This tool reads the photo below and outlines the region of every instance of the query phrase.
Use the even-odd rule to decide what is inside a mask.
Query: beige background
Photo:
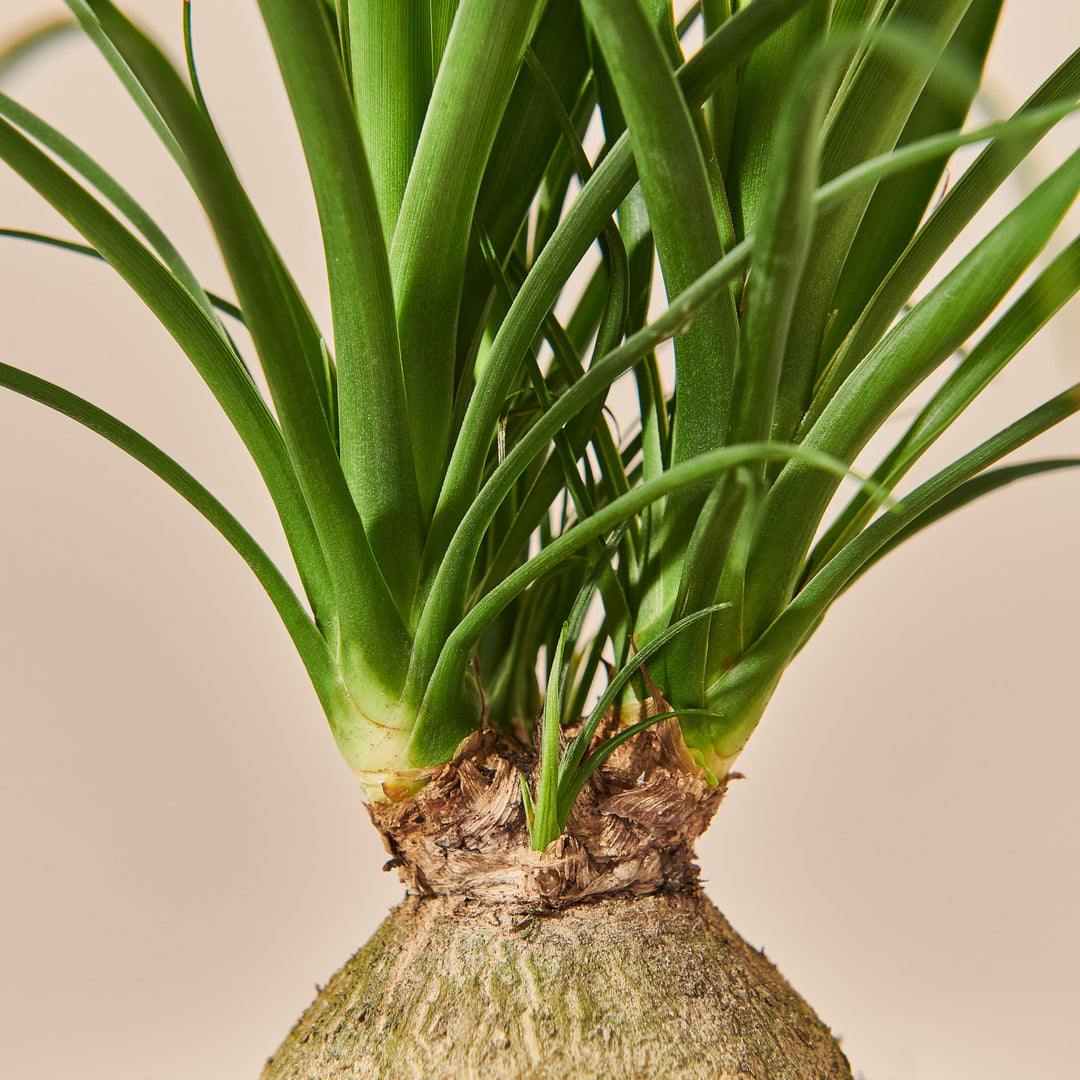
[[[223,1080],[252,1076],[314,991],[375,926],[401,888],[379,869],[383,856],[288,640],[244,565],[202,520],[141,468],[62,417],[0,393],[0,1076],[56,1080]],[[787,678],[742,764],[750,779],[736,785],[700,851],[711,895],[750,941],[762,946],[841,1034],[856,1068],[874,1080],[1003,1080],[1080,1077],[1073,1047],[1080,996],[1077,649],[1080,476],[1064,475],[1011,489],[899,551],[841,602]],[[107,270],[81,258],[5,240],[0,247],[2,357],[80,391],[157,439],[210,485],[275,552],[283,550],[252,467],[182,355]],[[322,286],[310,198],[253,0],[195,4],[203,84],[260,208],[313,298]],[[216,287],[226,286],[193,202],[88,44],[72,40],[4,86],[79,139],[137,191]],[[1080,20],[1069,0],[1011,0],[991,63],[998,101],[1013,108],[1080,40]],[[957,452],[1078,377],[1076,309],[993,386],[978,414],[949,440]],[[1,224],[62,230],[36,198],[0,167]],[[130,0],[127,6],[178,46],[180,0]],[[43,0],[2,0],[0,35],[59,5]],[[1080,450],[1080,425],[1070,423],[1045,440],[1046,453]],[[1078,137],[1075,125],[1035,159],[1042,172]]]

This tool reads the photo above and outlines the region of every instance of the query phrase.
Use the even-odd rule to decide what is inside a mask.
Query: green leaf
[[[419,492],[408,419],[388,258],[380,225],[380,208],[333,43],[315,0],[259,0],[301,136],[319,212],[331,298],[338,379],[341,467],[378,566],[402,611],[409,611],[418,573],[422,526]],[[356,4],[352,12],[384,5]]]
[[[187,179],[191,179],[189,164],[185,155],[154,104],[120,52],[103,29],[93,0],[64,0],[84,31],[97,47],[181,170]]]
[[[159,108],[161,102],[153,97],[146,82],[146,60],[158,79],[164,74],[166,87],[181,90],[174,98],[182,103],[189,95],[180,77],[160,51],[117,11],[111,0],[64,0],[74,11],[81,24],[100,49],[170,152],[197,195],[200,191],[185,149],[181,149],[176,132],[172,130]],[[275,272],[282,290],[281,305],[288,310],[294,323],[301,331],[309,347],[301,355],[308,364],[319,389],[328,427],[335,431],[336,418],[331,401],[321,394],[323,380],[319,342],[321,337],[295,285],[259,223],[260,244],[266,251],[266,257],[275,264]],[[113,36],[118,33],[128,41],[128,46],[143,54],[143,71],[138,75],[130,65],[131,55],[122,55]],[[208,114],[191,99],[187,104],[194,109],[200,126],[219,144],[220,156],[228,164]],[[102,20],[109,24],[110,32],[106,33]]]
[[[734,113],[728,122],[732,127],[729,184],[735,233],[740,238],[759,232],[759,217],[771,204],[766,189],[770,174],[782,169],[791,146],[789,139],[782,146],[776,137],[783,117],[789,114],[791,100],[796,93],[806,94],[799,84],[809,82],[809,72],[802,62],[825,32],[829,4],[820,0],[815,0],[778,29],[751,54],[740,73]],[[817,116],[800,132],[816,162],[817,140],[811,134],[819,130],[821,118]],[[822,95],[834,93],[837,79],[831,72],[820,72]]]
[[[626,324],[629,301],[629,270],[627,254],[615,222],[610,219],[605,225],[599,239],[609,284],[608,298],[599,324],[593,356],[601,357],[617,346],[622,339]],[[563,106],[556,87],[548,75],[539,58],[530,48],[526,53],[526,60],[544,98],[558,122],[581,183],[587,183],[593,173],[579,136],[570,117]],[[559,342],[552,341],[552,345],[557,357],[563,365],[572,364],[569,350]],[[545,321],[545,327],[558,326],[551,315]],[[571,377],[577,377],[578,372],[570,372]]]
[[[902,401],[982,324],[1048,240],[1080,189],[1080,154],[1076,153],[986,236],[862,361],[822,412],[800,444],[850,462]],[[777,616],[790,599],[814,533],[837,485],[794,461],[785,467],[769,494],[747,570],[745,622],[751,641]]]
[[[718,166],[722,175],[729,178],[729,186],[735,188],[730,179],[730,162],[731,146],[738,95],[739,79],[732,73],[710,97],[706,104],[706,120]],[[733,16],[733,0],[705,0],[700,5],[706,36],[710,35]],[[681,40],[683,35],[682,28],[685,22],[686,15],[675,30]]]
[[[572,495],[579,518],[592,510],[592,501],[581,482],[576,463],[590,434],[595,430],[594,440],[601,467],[601,482],[606,494],[612,498],[628,488],[620,460],[606,424],[600,420],[601,401],[585,411],[572,432],[560,432],[555,435],[557,456],[562,472],[562,478]],[[608,220],[600,239],[610,292],[597,333],[594,358],[605,355],[621,341],[627,313],[629,278],[626,252],[614,222]],[[559,489],[560,481],[553,469],[543,469],[531,487],[486,576],[501,575],[500,566],[514,557],[543,516]],[[547,104],[558,121],[582,182],[587,182],[592,172],[574,126],[562,105],[558,92],[532,49],[526,51],[526,62]],[[559,367],[571,385],[583,375],[581,362],[570,339],[551,313],[544,321],[544,332],[550,342]],[[486,232],[481,237],[481,246],[486,252],[489,270],[507,308],[513,303]],[[551,407],[551,400],[530,346],[528,364],[543,411]],[[612,582],[607,579],[608,596]]]
[[[442,484],[449,443],[456,363],[457,323],[469,238],[478,191],[501,118],[541,7],[539,0],[494,5],[485,0],[462,0],[451,30],[403,198],[390,256],[407,402],[422,508],[430,513]]]
[[[602,48],[625,118],[670,301],[720,259],[722,251],[704,163],[690,112],[669,66],[664,47],[636,0],[584,0],[583,7]],[[701,311],[675,347],[678,388],[672,460],[677,463],[722,445],[727,435],[738,328],[733,301],[727,292]]]
[[[5,95],[0,94],[0,114],[28,134],[97,189],[134,226],[193,297],[211,315],[212,305],[197,279],[170,240],[146,211],[114,178],[83,150],[34,113]]]
[[[668,645],[687,629],[721,610],[724,605],[713,605],[679,619],[659,634],[638,652],[611,677],[606,688],[580,729],[566,749],[559,770],[560,787],[567,791],[578,775],[580,765],[603,718],[616,702],[633,677],[648,664]]]
[[[835,0],[831,21],[831,28],[833,32],[856,29],[878,11],[881,5],[878,0]]]
[[[566,640],[569,651],[560,678],[560,701],[567,703],[570,695],[570,677],[571,658],[576,651],[583,628],[601,581],[612,573],[612,562],[617,553],[619,545],[628,528],[627,522],[613,532],[579,589],[566,622]],[[622,597],[621,609],[612,611],[605,601],[606,622],[613,623],[615,616],[621,615],[625,621],[628,614],[626,599]],[[567,713],[564,707],[563,719],[567,722],[575,718],[572,713]]]
[[[1039,276],[1009,310],[975,345],[932,397],[873,474],[874,479],[891,490],[938,438],[1031,339],[1080,289],[1080,243],[1080,239],[1073,241]],[[869,521],[874,511],[857,495],[832,524],[816,546],[804,577],[810,577]]]
[[[751,268],[741,309],[739,353],[730,441],[737,443],[767,440],[772,430],[777,395],[796,298],[807,259],[815,214],[814,189],[818,173],[819,142],[812,134],[820,127],[848,52],[819,46],[812,51],[792,84],[783,109],[774,117],[775,129],[765,142],[756,120],[747,120],[754,135],[742,144],[748,176],[764,166],[771,172],[746,209],[758,226]],[[744,586],[740,567],[726,560],[738,533],[750,526],[740,524],[748,490],[765,479],[764,463],[740,485],[727,478],[694,526],[679,582],[673,618],[719,598],[732,609],[727,618],[714,627],[700,626],[680,640],[664,673],[674,701],[680,705],[703,706],[711,652],[727,658],[741,650]],[[798,27],[785,27],[761,61],[761,78],[816,30],[821,13],[816,8],[803,11]]]
[[[752,237],[740,244],[676,300],[660,318],[599,361],[553,405],[501,463],[481,495],[470,495],[456,536],[443,547],[440,531],[449,527],[450,505],[440,507],[445,519],[437,514],[424,559],[431,575],[442,577],[422,589],[428,598],[419,622],[410,679],[413,693],[422,692],[439,646],[463,606],[481,537],[515,481],[564,422],[667,337],[682,331],[702,305],[719,293],[744,266],[752,251]],[[815,206],[823,206],[846,193],[849,184],[868,184],[893,170],[924,159],[924,154],[946,152],[939,137],[858,168],[815,193]],[[531,317],[521,310],[521,301],[539,269],[535,268],[512,305],[497,336],[478,389],[471,402],[462,439],[472,419],[491,407],[491,398],[485,395],[484,388],[496,364],[500,364],[499,341],[517,342],[518,321]],[[467,489],[464,472],[457,474],[452,466],[447,487],[457,478],[461,483],[454,496],[463,499]],[[948,145],[982,136],[972,134],[952,137]],[[510,366],[505,367],[498,377],[504,377]],[[602,162],[593,178],[605,168]]]
[[[558,809],[559,795],[559,758],[561,725],[560,690],[567,627],[564,622],[554,653],[544,701],[540,753],[541,768],[535,804],[535,818],[530,832],[533,850],[542,851],[561,834]]]
[[[742,596],[732,597],[729,592],[719,593],[721,581],[725,579],[729,556],[741,526],[749,495],[757,486],[757,479],[747,468],[724,478],[714,488],[703,508],[690,538],[671,618],[674,622],[719,600],[737,623]],[[681,706],[703,707],[707,679],[710,645],[715,632],[712,624],[701,624],[682,636],[666,656],[663,676],[669,699]]]
[[[807,260],[814,221],[814,192],[818,174],[819,143],[812,135],[821,125],[846,53],[818,48],[811,55],[782,110],[774,118],[769,141],[774,155],[769,177],[762,181],[761,202],[753,210],[755,249],[741,313],[739,363],[731,442],[767,440],[773,426],[773,412],[798,290]]]
[[[517,595],[582,548],[641,511],[645,506],[681,488],[709,481],[727,471],[761,460],[794,459],[845,476],[854,475],[832,458],[798,447],[772,443],[723,448],[674,467],[597,511],[544,546],[540,552],[483,597],[448,634],[439,620],[447,619],[446,589],[435,589],[419,627],[404,698],[411,702],[421,698],[409,753],[411,761],[442,761],[467,731],[453,724],[450,702],[457,697],[469,653],[484,630]],[[444,641],[435,664],[430,667],[432,653]]]
[[[690,109],[698,107],[723,86],[726,79],[739,68],[752,52],[776,30],[812,0],[756,0],[749,4],[740,4],[739,10],[705,39],[701,47],[677,73],[679,83]]]
[[[289,281],[245,193],[214,130],[160,50],[125,19],[108,0],[89,0],[105,31],[173,133],[190,162],[192,184],[211,221],[266,374],[285,441],[323,550],[334,554],[327,560],[340,621],[343,667],[358,689],[378,687],[381,694],[392,695],[399,689],[407,643],[406,631],[375,559],[337,457],[324,396],[323,363],[320,341],[295,308]]]
[[[822,347],[822,357],[826,359],[832,355],[914,235],[942,181],[944,161],[932,161],[918,169],[882,182],[874,192],[846,260],[834,294],[829,328]],[[897,141],[900,147],[962,126],[980,81],[983,64],[997,25],[1003,0],[973,0],[942,55],[942,63],[951,68],[972,71],[968,89],[944,94],[931,76]]]
[[[425,583],[443,561],[450,540],[479,489],[483,477],[488,450],[496,436],[501,411],[526,348],[534,338],[572,272],[634,183],[634,165],[628,137],[622,135],[601,161],[540,254],[495,339],[456,440],[424,554],[422,579]],[[762,39],[809,0],[756,0],[718,29],[676,75],[690,109],[699,106]]]
[[[399,0],[390,4],[352,0],[346,6],[352,95],[382,224],[385,247],[389,250],[433,85],[436,65],[432,56],[432,12],[429,0]]]
[[[573,499],[579,516],[584,516],[592,510],[591,500],[586,490],[577,467],[576,456],[571,449],[565,431],[559,430],[554,437],[556,453],[562,470],[562,483]],[[510,286],[502,270],[488,236],[481,223],[477,223],[481,247],[484,252],[490,274],[497,291],[505,306],[509,307],[512,302]],[[542,411],[550,410],[552,403],[551,396],[538,364],[534,350],[529,349],[527,363],[533,388]]]
[[[1080,90],[1080,50],[1075,51],[1014,115],[1014,120],[961,176],[913,239],[874,294],[823,375],[800,433],[815,421],[836,390],[868,352],[881,339],[916,288],[982,206],[1059,118],[1053,104],[1073,105]]]
[[[209,113],[201,87],[196,65],[192,35],[192,16],[190,0],[184,0],[182,17],[185,54],[189,79],[193,95],[200,109],[205,113]]]
[[[6,76],[12,69],[25,62],[43,48],[69,33],[78,27],[77,23],[67,18],[50,18],[41,22],[0,48],[0,78]]]
[[[971,0],[896,0],[888,8],[866,54],[851,67],[825,124],[821,157],[821,178],[828,181],[868,158],[893,149],[931,72],[938,66],[941,54]],[[817,217],[810,255],[796,307],[777,404],[773,438],[789,440],[810,403],[821,345],[832,306],[832,298],[840,271],[873,192],[865,187]]]
[[[278,569],[263,550],[227,509],[202,485],[165,452],[121,421],[82,398],[50,382],[0,362],[0,385],[68,416],[106,439],[154,473],[197,510],[214,527],[248,564],[277,611],[320,695],[334,678],[333,657],[325,641]]]
[[[738,753],[754,729],[783,671],[809,638],[833,601],[897,536],[934,507],[998,461],[1058,423],[1080,411],[1080,384],[1076,384],[981,444],[905,496],[858,535],[808,583],[732,669],[722,675],[709,689],[708,708],[724,718],[722,723],[711,725],[711,750],[728,761]],[[967,491],[973,494],[982,490],[977,484]],[[905,535],[913,535],[917,526]]]
[[[600,627],[592,638],[585,655],[581,658],[574,674],[573,692],[563,713],[568,720],[584,715],[585,705],[601,663],[608,667],[603,658],[603,654],[609,642],[612,642],[615,655],[619,658],[619,650],[615,648],[609,621],[605,618]],[[629,646],[629,640],[627,636],[625,641]]]
[[[959,485],[906,524],[862,562],[845,584],[844,589],[848,588],[882,558],[901,544],[938,521],[972,502],[1019,480],[1065,469],[1080,467],[1080,457],[1035,460],[989,470]]]
[[[260,471],[273,500],[319,623],[327,634],[335,624],[336,605],[325,561],[280,431],[235,351],[217,324],[174,276],[79,184],[7,122],[0,120],[0,157],[48,201],[106,259],[162,323],[191,360],[239,434]]]
[[[628,123],[639,181],[620,209],[620,217],[634,229],[636,296],[644,316],[646,282],[650,282],[654,241],[669,298],[675,294],[732,241],[725,189],[713,156],[709,133],[699,110],[690,113],[668,68],[683,61],[669,5],[657,0],[645,3],[634,34],[627,33],[627,0],[599,0],[593,19],[604,56],[605,83],[601,82],[605,129],[609,137]],[[651,470],[721,443],[728,437],[733,373],[738,340],[734,290],[720,295],[675,343],[676,393],[673,427],[670,437],[666,429],[666,404],[654,362],[646,358],[637,373],[640,405],[650,424],[649,466]],[[641,523],[648,540],[641,560],[648,569],[635,615],[639,633],[648,636],[664,619],[674,599],[685,544],[707,491],[687,490],[676,493],[663,507],[651,507]]]
[[[732,276],[743,266],[750,247],[745,243],[725,257],[671,305],[665,314],[598,361],[543,414],[497,467],[478,494],[474,496],[434,572],[433,584],[423,590],[427,596],[417,627],[406,695],[418,708],[445,639],[463,613],[479,545],[496,512],[520,475],[567,421],[661,341],[682,329],[698,308],[726,288]]]
[[[526,777],[522,774],[519,776],[523,803],[526,818],[526,822],[531,836],[535,826],[535,807]]]
[[[523,69],[515,83],[496,136],[477,198],[476,218],[484,223],[503,266],[528,217],[532,200],[554,162],[560,141],[560,119],[551,107],[547,91],[531,73]],[[591,95],[584,94],[589,74],[589,60],[579,0],[548,0],[530,45],[564,112],[575,113],[580,106],[591,112]],[[462,296],[458,330],[458,363],[459,379],[491,294],[478,284],[484,280],[483,258],[478,245],[471,243],[464,278],[471,285]],[[556,214],[563,204],[560,195]]]
[[[0,236],[25,240],[90,257],[101,262],[105,261],[102,255],[95,249],[90,246],[35,232],[24,230],[0,228]],[[243,313],[234,303],[208,290],[205,294],[212,307],[243,323]]]
[[[683,709],[659,713],[620,731],[603,742],[580,766],[575,776],[567,781],[565,789],[560,791],[559,811],[561,828],[565,830],[573,805],[590,777],[618,747],[637,735],[663,721],[675,717],[682,719],[700,718],[711,719],[713,715],[703,710]]]

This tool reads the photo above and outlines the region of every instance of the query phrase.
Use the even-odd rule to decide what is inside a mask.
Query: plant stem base
[[[830,1032],[764,956],[745,943],[699,889],[634,898],[616,896],[554,910],[536,906],[411,896],[393,910],[370,941],[334,976],[265,1067],[261,1080],[324,1080],[361,1077],[384,1080],[653,1080],[852,1080],[849,1064]]]

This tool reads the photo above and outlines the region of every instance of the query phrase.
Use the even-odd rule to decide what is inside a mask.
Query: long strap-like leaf
[[[185,176],[190,180],[190,167],[185,155],[158,110],[122,55],[100,25],[99,12],[92,0],[64,0],[87,35],[98,48]]]
[[[884,182],[876,188],[844,264],[833,299],[833,310],[819,363],[831,356],[915,233],[941,183],[945,162],[936,160],[909,174]],[[952,68],[970,70],[971,78],[963,92],[943,94],[932,78],[920,96],[897,143],[902,146],[963,125],[979,83],[979,76],[998,21],[1003,0],[974,0],[942,55],[942,63]]]
[[[436,64],[432,55],[432,6],[428,0],[396,0],[392,3],[349,0],[342,4],[347,31],[349,70],[355,111],[367,156],[387,250],[389,250],[432,89]],[[289,44],[284,37],[280,48]]]
[[[495,338],[456,441],[430,531],[426,559],[437,563],[480,487],[488,450],[494,439],[504,404],[524,353],[538,332],[569,276],[633,185],[635,172],[629,138],[623,134],[598,165],[539,256]],[[810,0],[756,0],[719,28],[678,73],[678,80],[689,107],[698,107],[769,33]]]
[[[509,4],[494,4],[486,0],[461,0],[435,83],[399,214],[390,255],[405,381],[405,389],[422,506],[430,514],[442,484],[449,443],[456,363],[457,320],[470,233],[477,196],[498,126],[541,7],[539,0],[522,0]]]
[[[12,126],[0,120],[0,157],[30,184],[99,252],[131,287],[183,349],[238,432],[263,477],[283,525],[314,610],[324,628],[332,625],[336,617],[336,604],[326,562],[279,429],[239,359],[218,326],[178,280],[96,200],[72,178]]]
[[[540,417],[501,462],[472,501],[448,543],[418,621],[405,696],[418,708],[443,643],[464,610],[474,567],[475,554],[500,505],[515,482],[563,425],[640,359],[693,321],[696,312],[721,292],[747,264],[753,248],[752,239],[744,240],[675,300],[664,314],[599,360]],[[894,170],[925,160],[926,155],[940,154],[958,144],[987,136],[979,132],[942,139],[938,137],[854,171],[815,193],[815,205],[826,206],[846,193],[849,184],[868,184]]]
[[[154,473],[203,515],[248,564],[276,609],[318,691],[334,680],[334,660],[327,644],[272,560],[229,511],[200,483],[172,458],[143,436],[116,418],[82,398],[50,382],[0,362],[0,385],[68,416],[106,439]]]
[[[861,161],[893,148],[944,48],[971,0],[894,0],[880,22],[886,33],[873,43],[867,55],[853,65],[825,126],[822,153],[822,179],[829,180]],[[775,415],[773,437],[783,440],[790,439],[810,402],[822,342],[840,270],[873,192],[865,189],[840,202],[816,221],[812,249],[798,298]],[[904,39],[896,34],[916,35],[917,44],[901,53],[896,46]]]
[[[892,489],[934,443],[1032,338],[1080,289],[1080,243],[1079,239],[1073,241],[1039,276],[1016,302],[969,352],[922,409],[903,436],[874,472],[874,479]],[[804,576],[810,578],[868,523],[873,511],[857,495],[824,534],[816,546]]]
[[[0,114],[27,133],[88,181],[115,206],[142,235],[172,272],[206,311],[211,312],[212,305],[203,289],[175,246],[141,205],[93,158],[36,114],[4,94],[0,94]]]
[[[416,581],[423,525],[409,428],[388,257],[380,225],[380,213],[364,149],[350,105],[345,81],[317,0],[259,0],[300,131],[320,217],[332,307],[338,382],[340,462],[376,559],[401,609],[408,611]],[[393,124],[396,107],[384,102],[388,126]],[[353,4],[353,11],[381,6]]]
[[[1043,247],[1080,190],[1080,154],[1079,150],[984,238],[968,256],[882,340],[846,380],[801,443],[851,462],[876,430],[918,384],[975,332]],[[794,463],[786,466],[770,492],[748,568],[745,616],[749,641],[755,639],[789,602],[815,531],[836,486]]]
[[[672,73],[662,44],[637,0],[584,0],[583,6],[601,46],[627,125],[669,299],[673,299],[719,259],[722,253],[705,165],[689,110]],[[727,436],[738,329],[733,299],[726,293],[699,313],[690,329],[675,342],[677,392],[672,459],[676,463],[722,445]]]
[[[1063,392],[980,445],[915,489],[865,529],[815,576],[734,667],[720,677],[709,690],[708,705],[727,719],[714,730],[716,752],[727,757],[738,752],[752,733],[785,667],[798,653],[831,604],[862,570],[902,536],[908,537],[937,518],[933,508],[947,498],[942,511],[963,501],[961,488],[991,466],[1053,426],[1080,411],[1080,383]],[[998,485],[992,478],[965,490],[971,498]],[[1023,476],[1022,470],[1001,476],[1001,480]],[[1055,463],[1045,465],[1046,470],[1058,467]]]
[[[1052,74],[1013,117],[1018,123],[1009,126],[982,152],[948,192],[878,286],[819,381],[810,410],[800,426],[800,435],[814,423],[831,397],[855,367],[884,334],[917,287],[982,206],[1060,117],[1051,110],[1054,103],[1071,104],[1080,92],[1080,50],[1076,51]],[[1025,117],[1035,121],[1041,114],[1045,119],[1027,126],[1019,123]]]
[[[410,760],[440,760],[464,736],[462,727],[448,723],[447,703],[456,699],[469,653],[484,628],[516,597],[530,585],[580,550],[657,500],[679,490],[711,480],[731,470],[765,460],[797,460],[841,478],[854,475],[845,466],[826,455],[785,444],[761,443],[722,448],[675,466],[604,507],[551,541],[540,552],[489,592],[445,638],[445,643],[427,686],[410,745]]]
[[[209,216],[266,374],[289,454],[327,560],[339,614],[343,655],[348,655],[347,667],[372,674],[391,693],[400,679],[402,659],[407,646],[404,626],[375,560],[339,462],[315,374],[323,369],[322,352],[293,304],[290,284],[212,126],[161,51],[116,10],[109,0],[88,0],[109,37],[155,105],[190,162],[192,184]]]

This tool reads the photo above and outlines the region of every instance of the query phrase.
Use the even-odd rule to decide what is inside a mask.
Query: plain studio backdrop
[[[253,1076],[330,973],[371,933],[402,891],[381,848],[286,635],[245,565],[196,513],[142,468],[70,421],[3,391],[0,404],[0,1076],[56,1080],[228,1080]],[[699,852],[710,895],[744,935],[767,953],[843,1039],[855,1069],[873,1080],[1005,1080],[1076,1077],[1075,1024],[1079,1006],[1080,720],[1076,677],[1080,580],[1080,476],[1067,473],[1018,485],[937,526],[892,555],[843,598],[785,679]],[[0,245],[0,356],[87,396],[155,439],[223,499],[276,556],[286,557],[254,468],[188,362],[109,270],[78,256],[6,239]],[[196,46],[205,91],[246,183],[324,325],[328,325],[313,206],[290,118],[253,0],[195,0]],[[11,74],[3,87],[86,146],[148,205],[213,288],[229,291],[195,202],[92,46],[74,35]],[[1071,0],[1008,0],[990,65],[991,108],[1012,111],[1080,40],[1080,19]],[[1036,340],[945,443],[954,456],[1078,378],[1076,307]],[[0,166],[0,225],[71,234],[30,190]],[[180,0],[132,0],[125,6],[180,55]],[[1077,143],[1075,124],[1042,145],[999,209]],[[0,38],[61,7],[50,0],[2,0]],[[1080,423],[1053,431],[1032,454],[1080,453]]]

